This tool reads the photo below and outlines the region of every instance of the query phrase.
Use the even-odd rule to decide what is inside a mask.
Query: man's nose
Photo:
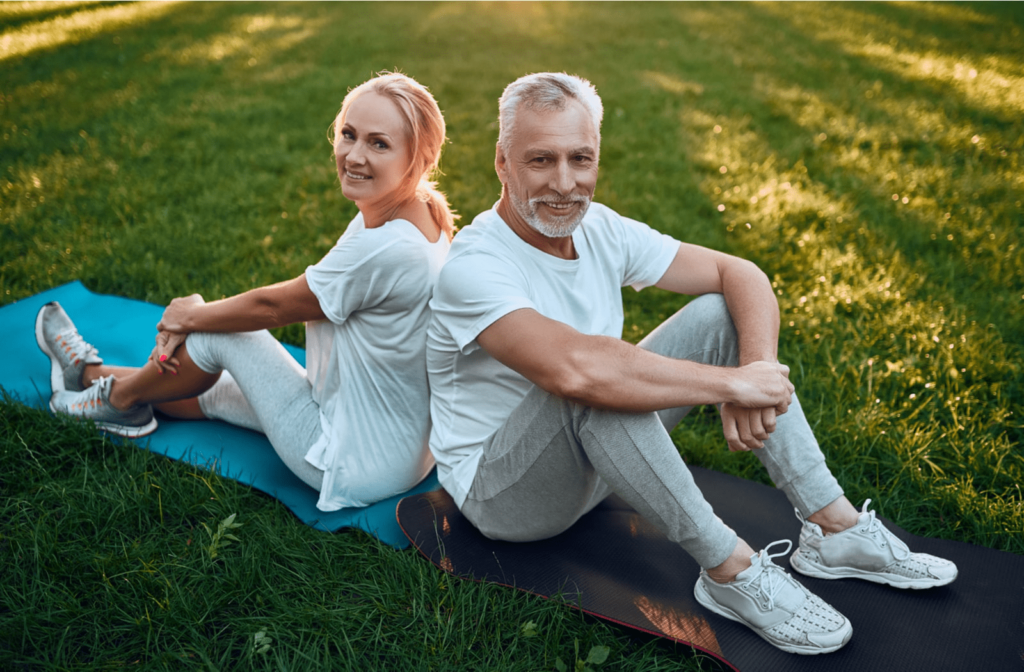
[[[559,161],[556,165],[554,174],[552,178],[551,188],[563,196],[568,195],[572,192],[575,186],[575,178],[568,161]]]

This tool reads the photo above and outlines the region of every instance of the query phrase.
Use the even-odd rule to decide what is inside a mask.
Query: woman
[[[157,346],[142,369],[105,366],[56,302],[43,307],[36,320],[37,342],[51,360],[52,411],[92,419],[105,430],[126,436],[143,436],[156,428],[151,405],[173,416],[217,418],[264,432],[285,464],[306,483],[321,492],[317,507],[325,511],[368,504],[407,490],[427,474],[434,463],[428,449],[429,401],[425,363],[425,332],[432,289],[453,235],[453,215],[444,196],[428,178],[436,170],[445,138],[445,120],[429,91],[402,74],[385,73],[358,86],[347,95],[333,125],[335,159],[342,191],[360,210],[330,253],[295,279],[206,304],[198,294],[172,300],[158,325]],[[265,329],[306,321],[307,369],[302,368]]]

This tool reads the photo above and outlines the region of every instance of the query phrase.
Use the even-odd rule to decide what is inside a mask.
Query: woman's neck
[[[435,222],[427,204],[414,197],[401,202],[388,202],[373,204],[356,203],[363,216],[364,228],[369,229],[377,228],[390,221],[401,219],[408,221],[418,228],[428,241],[436,242],[441,233],[439,225]]]

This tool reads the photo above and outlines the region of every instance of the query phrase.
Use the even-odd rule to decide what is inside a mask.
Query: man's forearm
[[[788,369],[762,360],[740,368],[716,366],[661,356],[617,339],[597,336],[582,336],[580,346],[552,390],[542,384],[545,389],[576,402],[603,409],[631,412],[649,412],[668,408],[729,402],[746,407],[764,407],[787,403],[792,388],[786,376]]]
[[[780,322],[778,304],[769,280],[765,274],[753,264],[730,266],[723,273],[723,293],[739,338],[740,366],[756,361],[777,361],[777,351]]]

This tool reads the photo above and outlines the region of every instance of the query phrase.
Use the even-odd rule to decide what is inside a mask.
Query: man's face
[[[496,168],[514,212],[533,229],[550,238],[559,238],[571,235],[589,208],[598,176],[599,134],[582,104],[571,100],[563,111],[536,111],[524,106],[518,112],[507,156],[499,148],[496,163]]]

